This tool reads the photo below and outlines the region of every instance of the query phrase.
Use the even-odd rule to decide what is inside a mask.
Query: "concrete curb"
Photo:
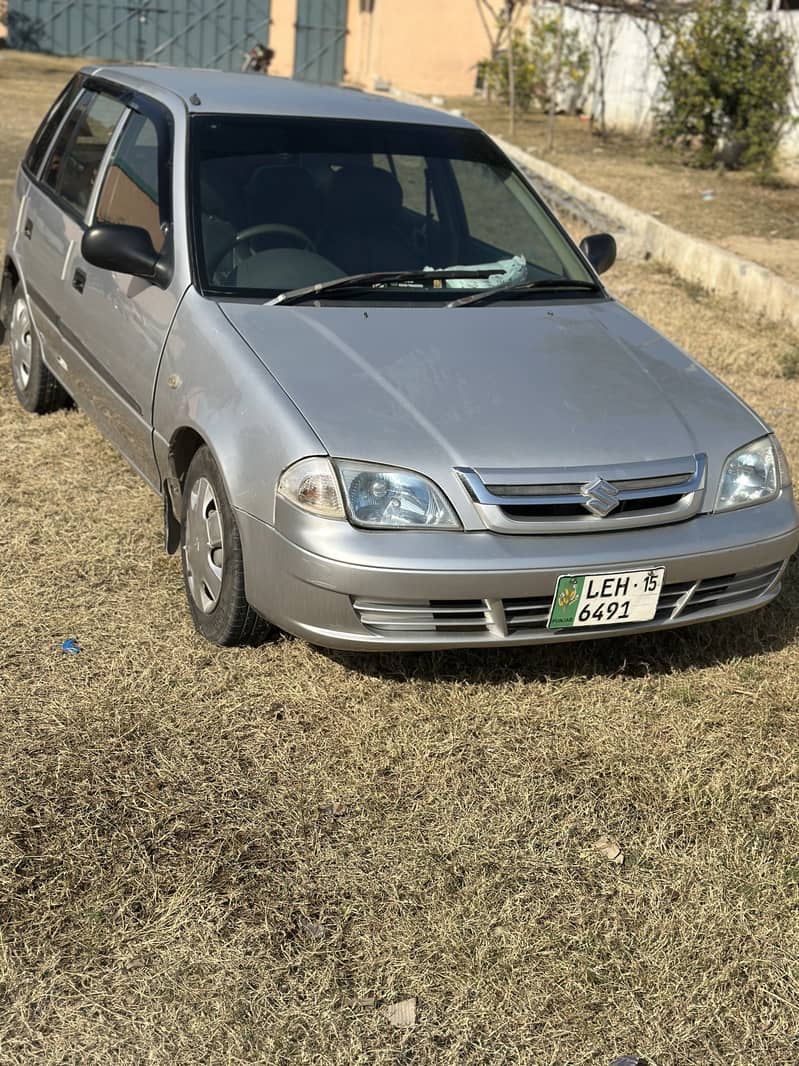
[[[620,244],[625,254],[642,254],[670,266],[684,279],[695,283],[712,292],[737,299],[747,309],[776,321],[787,322],[799,330],[799,288],[765,267],[731,253],[710,242],[692,236],[667,225],[650,215],[624,203],[609,194],[582,183],[567,172],[540,159],[497,137],[496,142],[515,163],[564,195],[586,206],[592,211],[622,227]]]
[[[545,198],[558,209],[576,215],[589,225],[613,230],[622,255],[652,258],[672,268],[683,279],[699,285],[710,292],[735,299],[748,310],[777,322],[788,323],[799,331],[799,288],[763,266],[729,252],[710,242],[697,238],[664,224],[654,217],[580,181],[567,172],[536,157],[499,137],[493,137],[497,144],[517,165],[531,176]],[[394,89],[392,95],[407,102],[444,111],[416,94]]]

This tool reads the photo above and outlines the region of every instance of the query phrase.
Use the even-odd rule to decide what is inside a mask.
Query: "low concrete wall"
[[[762,314],[775,321],[786,321],[799,330],[799,288],[766,268],[729,252],[710,242],[692,236],[667,225],[650,215],[627,205],[611,195],[580,182],[569,173],[538,158],[499,138],[495,138],[502,150],[522,168],[569,198],[621,227],[620,249],[624,255],[644,255],[670,266],[683,278],[718,294],[738,299],[748,310]]]

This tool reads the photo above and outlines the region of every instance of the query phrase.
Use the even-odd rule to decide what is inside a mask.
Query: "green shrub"
[[[513,33],[513,63],[516,105],[519,110],[528,111],[534,103],[543,110],[548,108],[553,90],[556,94],[578,88],[583,82],[589,70],[589,54],[582,44],[579,33],[576,29],[564,29],[560,65],[557,64],[557,46],[558,18],[532,18],[529,37],[518,30]],[[501,55],[492,60],[483,61],[488,80],[503,101],[509,103],[510,97],[508,61],[507,55]]]
[[[789,121],[789,103],[792,87],[793,59],[791,44],[775,19],[754,16],[758,9],[750,0],[720,0],[703,6],[695,16],[683,16],[671,23],[671,45],[661,62],[664,79],[664,94],[657,118],[657,131],[661,142],[686,149],[693,163],[705,167],[721,164],[731,169],[746,168],[758,172],[763,179],[771,176],[781,137]]]
[[[784,379],[793,380],[799,378],[799,345],[777,354],[777,360],[781,375]]]

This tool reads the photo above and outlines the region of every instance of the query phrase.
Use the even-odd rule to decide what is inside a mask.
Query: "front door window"
[[[161,252],[166,237],[162,224],[165,214],[159,195],[158,136],[154,122],[142,114],[132,114],[114,152],[99,196],[95,217],[97,222],[123,224],[140,227],[147,231],[157,252]]]

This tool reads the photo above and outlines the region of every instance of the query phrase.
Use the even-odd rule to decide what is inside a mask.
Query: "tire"
[[[207,446],[201,446],[192,458],[184,483],[181,529],[181,556],[185,591],[195,628],[209,641],[220,646],[255,645],[263,642],[273,628],[248,604],[245,593],[243,556],[239,532],[220,472]]]
[[[44,363],[37,335],[31,319],[29,308],[21,284],[17,284],[12,294],[11,309],[8,331],[8,340],[11,356],[12,376],[16,395],[19,402],[26,411],[40,415],[47,414],[72,405],[72,399]]]

